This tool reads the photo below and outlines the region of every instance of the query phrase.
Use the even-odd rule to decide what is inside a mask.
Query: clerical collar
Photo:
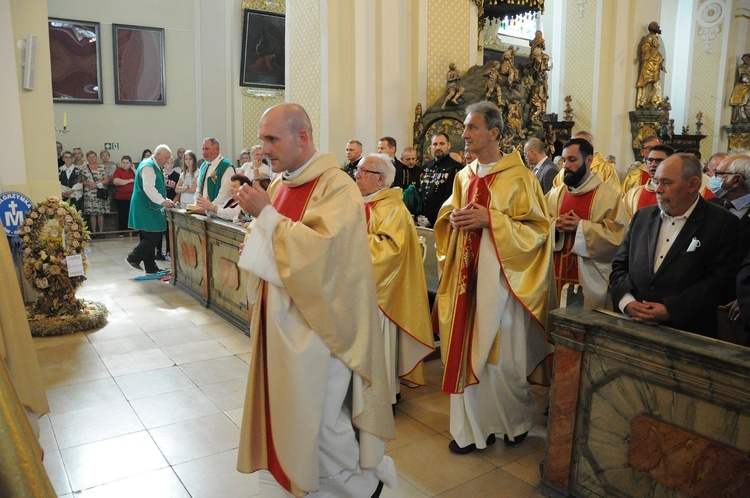
[[[383,190],[383,188],[380,189],[366,196],[363,196],[363,202],[366,203],[371,201],[377,194]]]
[[[317,148],[315,153],[306,163],[296,170],[292,172],[284,171],[282,174],[284,180],[293,180],[299,176],[305,169],[322,155],[322,154]]]
[[[691,215],[698,203],[701,196],[699,194],[695,200],[689,208],[681,215],[676,216],[672,216],[667,213],[660,207],[660,215],[663,220],[674,220],[683,218],[687,218]]]
[[[488,174],[490,170],[496,163],[496,162],[491,163],[487,164],[484,164],[477,162],[477,177],[478,175],[481,179],[482,178]]]
[[[574,187],[573,187],[566,185],[568,189],[570,192],[577,191],[583,188],[593,177],[594,176],[591,171],[587,171],[587,177],[578,185]]]

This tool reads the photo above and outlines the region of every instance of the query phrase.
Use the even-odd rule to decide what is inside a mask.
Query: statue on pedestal
[[[460,73],[457,71],[455,63],[449,63],[449,70],[446,76],[446,97],[441,107],[444,111],[448,102],[458,105],[458,98],[464,93],[465,89],[464,87],[459,85],[458,81],[460,80]]]
[[[730,98],[730,106],[732,107],[731,124],[742,123],[746,123],[750,122],[750,106],[747,105],[750,101],[750,53],[747,53],[742,56],[742,64],[739,65],[737,70],[738,74],[737,79]]]
[[[661,71],[667,72],[664,66],[664,58],[660,51],[660,44],[658,36],[661,32],[660,25],[656,22],[651,22],[648,27],[649,34],[644,37],[639,47],[641,64],[638,80],[636,84],[637,90],[636,109],[657,107],[662,101],[660,83]]]

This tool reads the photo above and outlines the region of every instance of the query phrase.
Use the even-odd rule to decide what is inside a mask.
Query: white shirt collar
[[[293,180],[299,176],[303,171],[322,155],[322,151],[321,153],[317,148],[315,154],[303,165],[299,168],[293,172],[284,171],[282,174],[285,180]]]

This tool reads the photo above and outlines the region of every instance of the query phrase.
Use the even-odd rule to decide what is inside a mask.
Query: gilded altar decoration
[[[573,121],[573,109],[571,106],[572,98],[571,94],[564,97],[565,104],[563,121]]]
[[[500,71],[500,62],[496,61],[492,61],[489,68],[484,71],[484,76],[486,80],[484,87],[485,91],[484,100],[493,101],[493,95],[495,96],[495,100],[498,106],[502,106],[502,91],[499,83]]]
[[[742,55],[742,63],[738,66],[737,73],[737,79],[730,98],[730,105],[732,109],[731,122],[733,124],[750,122],[750,89],[750,52]]]
[[[459,84],[460,77],[460,73],[457,71],[455,63],[449,63],[449,70],[446,76],[446,96],[441,108],[444,110],[448,102],[450,102],[455,105],[458,105],[459,101],[458,100],[464,92],[465,88]]]
[[[76,299],[76,291],[84,282],[88,261],[85,256],[90,234],[80,213],[72,206],[56,197],[50,197],[30,211],[21,230],[21,240],[24,260],[23,273],[34,290],[39,294],[35,304],[26,307],[32,335],[46,335],[72,333],[103,325],[107,312],[106,307],[100,303]],[[68,271],[68,257],[80,256],[84,274],[69,276]]]
[[[644,37],[639,46],[639,56],[640,64],[639,77],[636,84],[637,91],[636,102],[636,109],[647,108],[656,108],[662,101],[660,82],[661,72],[666,72],[664,64],[664,58],[660,50],[660,41],[658,35],[662,33],[658,22],[651,22],[648,26],[649,34]]]

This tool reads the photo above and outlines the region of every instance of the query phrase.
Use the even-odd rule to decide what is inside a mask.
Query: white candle
[[[63,127],[66,128],[67,128],[67,113],[64,113],[63,120]]]

